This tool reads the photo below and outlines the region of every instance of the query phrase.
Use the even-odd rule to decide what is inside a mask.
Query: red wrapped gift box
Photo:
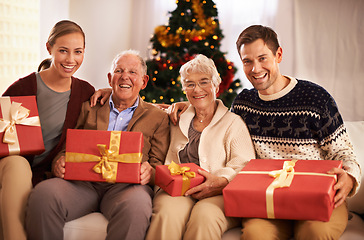
[[[312,220],[329,221],[334,205],[333,199],[335,194],[333,186],[336,182],[336,176],[325,174],[334,167],[341,168],[343,162],[332,160],[299,160],[294,163],[294,170],[293,179],[289,187],[275,188],[273,182],[275,178],[269,175],[269,171],[282,169],[286,160],[258,159],[254,159],[249,162],[237,176],[224,188],[223,193],[226,216],[237,217],[260,218],[293,219],[291,220]]]
[[[202,175],[198,174],[198,169],[205,171],[194,163],[177,164],[173,162],[169,165],[160,165],[156,167],[155,180],[155,184],[160,187],[165,191],[172,196],[182,196],[187,190],[196,186],[204,182],[205,178]],[[170,165],[173,170],[168,169]],[[195,177],[190,176],[195,174]],[[171,175],[175,173],[177,175]]]
[[[140,183],[140,168],[142,159],[143,139],[143,134],[139,132],[105,131],[97,130],[87,130],[69,129],[67,133],[66,146],[66,157],[65,174],[64,179],[73,180],[107,182]]]
[[[44,152],[44,144],[43,139],[35,96],[22,96],[20,97],[0,97],[0,157],[11,155],[36,155]]]

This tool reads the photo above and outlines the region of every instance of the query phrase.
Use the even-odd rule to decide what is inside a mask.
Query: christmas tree
[[[240,79],[233,80],[236,70],[233,63],[225,58],[225,53],[220,51],[221,40],[223,39],[223,35],[219,25],[217,9],[215,3],[211,0],[176,0],[177,7],[174,11],[170,12],[169,25],[164,25],[156,27],[153,37],[150,40],[152,44],[151,52],[152,58],[147,60],[148,72],[150,79],[146,88],[140,93],[143,99],[149,102],[156,103],[170,103],[187,100],[182,90],[179,74],[179,70],[182,65],[193,58],[197,54],[203,54],[214,61],[222,80],[217,97],[223,101],[225,105],[229,107],[237,94],[236,91],[240,85]]]

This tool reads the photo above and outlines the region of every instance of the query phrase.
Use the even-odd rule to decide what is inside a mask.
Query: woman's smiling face
[[[70,78],[78,69],[81,65],[83,61],[84,57],[84,49],[85,51],[84,43],[84,39],[82,33],[71,33],[58,37],[52,47],[47,43],[47,49],[52,57],[52,64],[50,68],[57,71],[61,78]]]
[[[207,74],[203,73],[190,73],[186,78],[186,80],[183,85],[184,85],[184,89],[186,93],[186,95],[190,103],[196,108],[200,109],[204,109],[211,105],[215,103],[216,97],[216,93],[218,89],[215,87],[211,80],[211,76]],[[185,87],[192,83],[196,86],[192,89],[188,89]],[[209,82],[208,84],[206,83]]]

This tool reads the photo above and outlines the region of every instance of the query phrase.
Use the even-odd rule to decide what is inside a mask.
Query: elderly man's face
[[[143,73],[141,64],[137,56],[133,55],[124,55],[118,59],[114,68],[113,72],[108,74],[109,83],[113,90],[113,100],[117,102],[122,102],[125,104],[132,105],[136,100],[138,96],[140,91],[146,87],[149,77]]]

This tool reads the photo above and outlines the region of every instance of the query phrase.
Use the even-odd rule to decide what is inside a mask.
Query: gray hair
[[[197,73],[201,73],[211,75],[211,80],[215,87],[219,86],[221,82],[221,77],[220,77],[216,67],[212,59],[208,58],[205,55],[199,54],[195,56],[195,58],[182,65],[179,72],[181,76],[181,81],[183,85],[187,81],[186,79],[189,74]]]
[[[112,62],[111,69],[110,67],[110,72],[111,74],[114,70],[116,66],[116,64],[119,59],[120,58],[127,55],[132,55],[136,56],[139,60],[142,68],[142,72],[145,76],[147,73],[147,66],[145,61],[140,55],[139,51],[130,49],[128,50],[123,51],[116,55]]]

